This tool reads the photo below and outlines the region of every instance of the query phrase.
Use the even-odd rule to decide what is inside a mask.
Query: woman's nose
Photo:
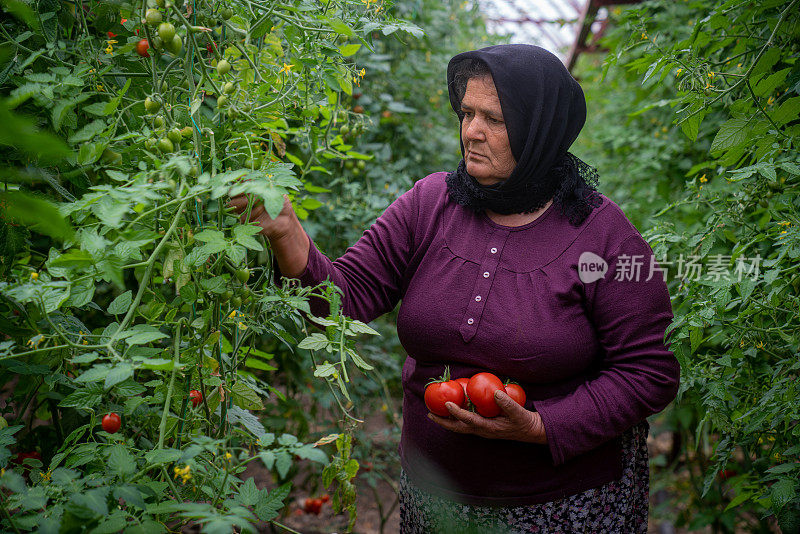
[[[465,135],[467,139],[474,140],[481,140],[484,134],[482,125],[480,120],[474,117],[468,124],[466,130]]]

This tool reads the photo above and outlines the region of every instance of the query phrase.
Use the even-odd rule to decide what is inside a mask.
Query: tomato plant
[[[333,0],[320,10],[297,9],[294,2],[247,8],[232,4],[227,19],[208,1],[150,4],[146,2],[18,3],[4,15],[0,51],[2,159],[6,182],[2,195],[2,250],[0,379],[20,378],[10,400],[17,420],[0,430],[0,459],[4,531],[78,530],[162,532],[194,520],[210,531],[249,530],[256,521],[277,522],[297,470],[320,467],[334,507],[354,521],[356,459],[350,457],[352,426],[335,427],[336,451],[328,454],[318,437],[259,416],[285,397],[290,376],[271,363],[278,351],[303,356],[309,371],[324,383],[342,418],[353,423],[350,376],[373,368],[358,352],[356,338],[376,331],[344,315],[332,285],[304,288],[275,279],[268,244],[253,226],[242,226],[224,205],[229,194],[256,195],[274,217],[286,193],[305,215],[323,204],[313,198],[339,161],[349,157],[333,126],[357,71],[347,47],[367,45],[372,32],[418,32],[417,28],[373,8],[359,12],[346,2]],[[26,479],[6,462],[18,442],[40,445],[42,461]],[[273,476],[274,487],[260,490],[240,477],[250,462],[258,462]],[[331,303],[329,317],[310,317],[310,297]],[[106,40],[112,26],[117,37],[113,43]],[[98,426],[97,413],[107,413]]]

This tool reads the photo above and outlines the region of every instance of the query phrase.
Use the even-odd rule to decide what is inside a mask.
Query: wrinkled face
[[[464,115],[461,126],[461,138],[465,152],[465,161],[467,172],[483,185],[490,185],[506,179],[510,176],[516,165],[516,161],[512,153],[498,95],[491,76],[469,78],[460,109]]]

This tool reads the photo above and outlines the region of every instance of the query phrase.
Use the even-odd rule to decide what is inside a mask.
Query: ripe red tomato
[[[519,405],[524,407],[526,399],[526,394],[522,387],[517,384],[513,383],[505,384],[505,392]]]
[[[467,387],[467,393],[471,401],[479,414],[485,417],[495,417],[501,413],[501,410],[494,400],[494,393],[498,390],[505,391],[502,381],[492,373],[482,372],[474,375],[469,381]]]
[[[113,413],[106,414],[102,419],[102,426],[103,430],[107,432],[112,434],[117,432],[120,428],[121,424],[121,420],[120,416],[116,413],[112,412]]]
[[[434,414],[444,417],[448,417],[451,415],[444,404],[449,401],[463,408],[465,405],[465,395],[462,386],[454,380],[448,380],[430,383],[426,388],[424,395],[424,400],[427,407]]]
[[[468,397],[467,392],[467,385],[469,381],[469,378],[463,377],[462,378],[458,378],[454,380],[459,383],[462,387],[464,391],[464,395]]]
[[[202,393],[198,390],[191,390],[189,394],[189,399],[192,403],[192,404],[195,408],[199,406],[201,403],[203,398]]]
[[[303,508],[306,513],[311,513],[318,514],[320,513],[323,502],[320,498],[306,498],[304,502],[304,508]]]
[[[136,45],[136,53],[142,57],[149,58],[150,56],[148,51],[149,47],[149,42],[145,39],[140,39]]]
[[[730,469],[719,470],[719,478],[724,481],[729,479],[737,475],[738,474],[736,470]]]
[[[322,502],[325,503],[329,502],[330,500],[330,495],[326,493],[321,498]]]

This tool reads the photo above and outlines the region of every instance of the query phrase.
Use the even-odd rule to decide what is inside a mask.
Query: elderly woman
[[[582,90],[557,57],[537,46],[499,45],[457,55],[448,63],[447,80],[451,104],[459,119],[463,159],[454,173],[437,172],[422,179],[393,203],[343,256],[333,262],[320,253],[302,228],[289,203],[274,221],[257,205],[250,215],[269,239],[281,274],[312,286],[328,278],[343,290],[343,313],[369,322],[402,302],[397,321],[398,336],[408,354],[401,376],[404,391],[400,491],[402,532],[646,532],[648,512],[647,417],[663,409],[676,395],[680,368],[664,340],[672,315],[669,294],[649,246],[615,203],[597,192],[595,171],[567,151],[585,123],[586,108]],[[422,398],[427,381],[442,374],[447,365],[455,378],[486,371],[519,383],[528,395],[524,408],[499,391],[494,396],[502,415],[489,419],[449,403],[450,418],[429,414]],[[241,213],[247,201],[239,196],[230,202]],[[314,314],[326,314],[325,303],[315,302]]]

